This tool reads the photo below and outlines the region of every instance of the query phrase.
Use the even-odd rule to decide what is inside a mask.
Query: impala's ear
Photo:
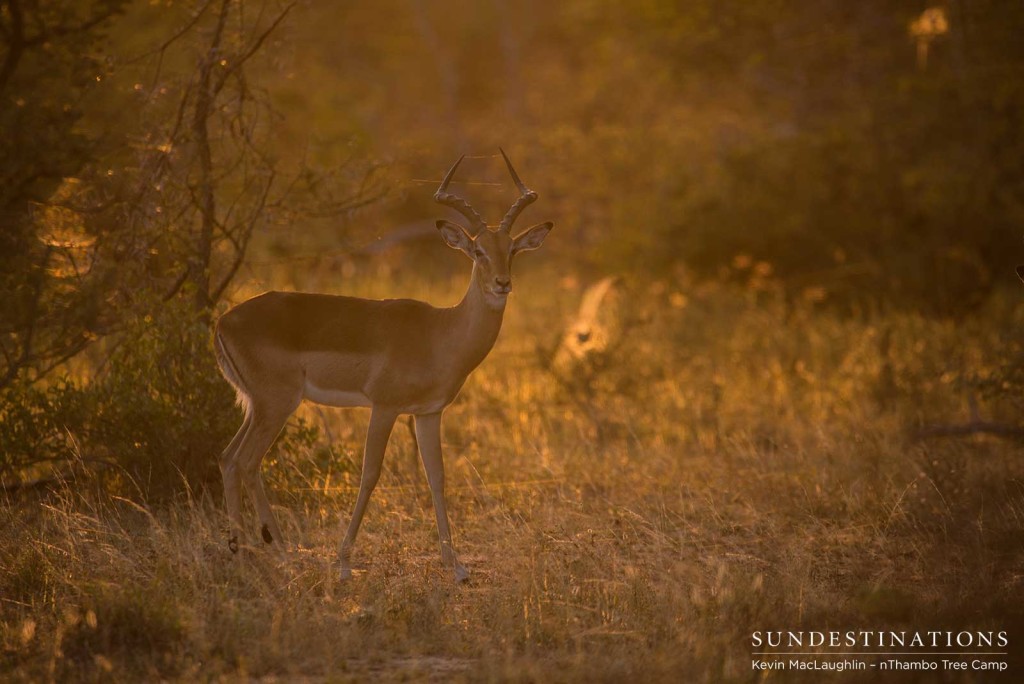
[[[514,239],[512,251],[513,254],[524,251],[534,250],[540,247],[553,226],[553,222],[544,222],[528,229]]]
[[[472,255],[472,240],[469,236],[464,228],[458,224],[442,219],[436,221],[436,226],[447,245],[452,248],[462,251],[468,255]]]

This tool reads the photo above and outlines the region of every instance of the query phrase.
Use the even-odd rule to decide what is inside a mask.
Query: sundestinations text
[[[810,647],[847,648],[861,647],[866,648],[891,648],[895,647],[912,648],[967,648],[990,647],[1007,648],[1009,641],[1007,632],[979,631],[885,631],[875,630],[823,631],[754,631],[751,636],[751,643],[754,648],[789,648]]]

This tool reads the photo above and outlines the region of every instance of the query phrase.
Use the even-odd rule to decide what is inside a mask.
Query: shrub
[[[7,478],[24,475],[47,464],[92,466],[98,463],[114,466],[108,472],[112,480],[122,480],[129,495],[141,494],[148,499],[163,499],[186,488],[202,491],[219,484],[218,456],[241,422],[241,412],[234,404],[234,393],[216,366],[208,323],[188,302],[175,300],[128,324],[101,368],[90,380],[75,380],[67,376],[45,387],[17,385],[4,390],[0,410],[0,473]],[[315,433],[306,425],[284,432],[290,451],[315,439]]]

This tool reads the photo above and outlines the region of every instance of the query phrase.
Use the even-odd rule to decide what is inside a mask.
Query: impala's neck
[[[468,288],[461,302],[452,309],[455,317],[453,330],[458,332],[457,340],[458,356],[465,361],[467,373],[477,366],[486,357],[493,347],[501,328],[505,306],[504,301],[497,306],[489,301],[479,282],[476,263],[474,264]]]

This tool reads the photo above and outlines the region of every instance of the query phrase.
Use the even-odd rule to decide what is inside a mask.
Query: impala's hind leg
[[[261,523],[261,535],[264,542],[269,543],[274,541],[283,542],[283,536],[266,495],[260,470],[262,460],[273,444],[286,422],[301,400],[301,395],[286,404],[277,407],[253,406],[253,422],[239,446],[239,460],[241,467],[241,475]]]
[[[387,444],[398,414],[391,410],[373,407],[366,439],[359,491],[357,499],[347,531],[341,543],[339,551],[341,566],[341,580],[351,578],[351,551],[370,497],[378,481]]]
[[[244,539],[241,511],[241,472],[238,459],[239,447],[252,423],[252,412],[247,407],[242,424],[231,441],[222,453],[219,462],[223,483],[225,503],[230,523],[228,542],[230,550],[234,553],[238,552],[239,545]]]

